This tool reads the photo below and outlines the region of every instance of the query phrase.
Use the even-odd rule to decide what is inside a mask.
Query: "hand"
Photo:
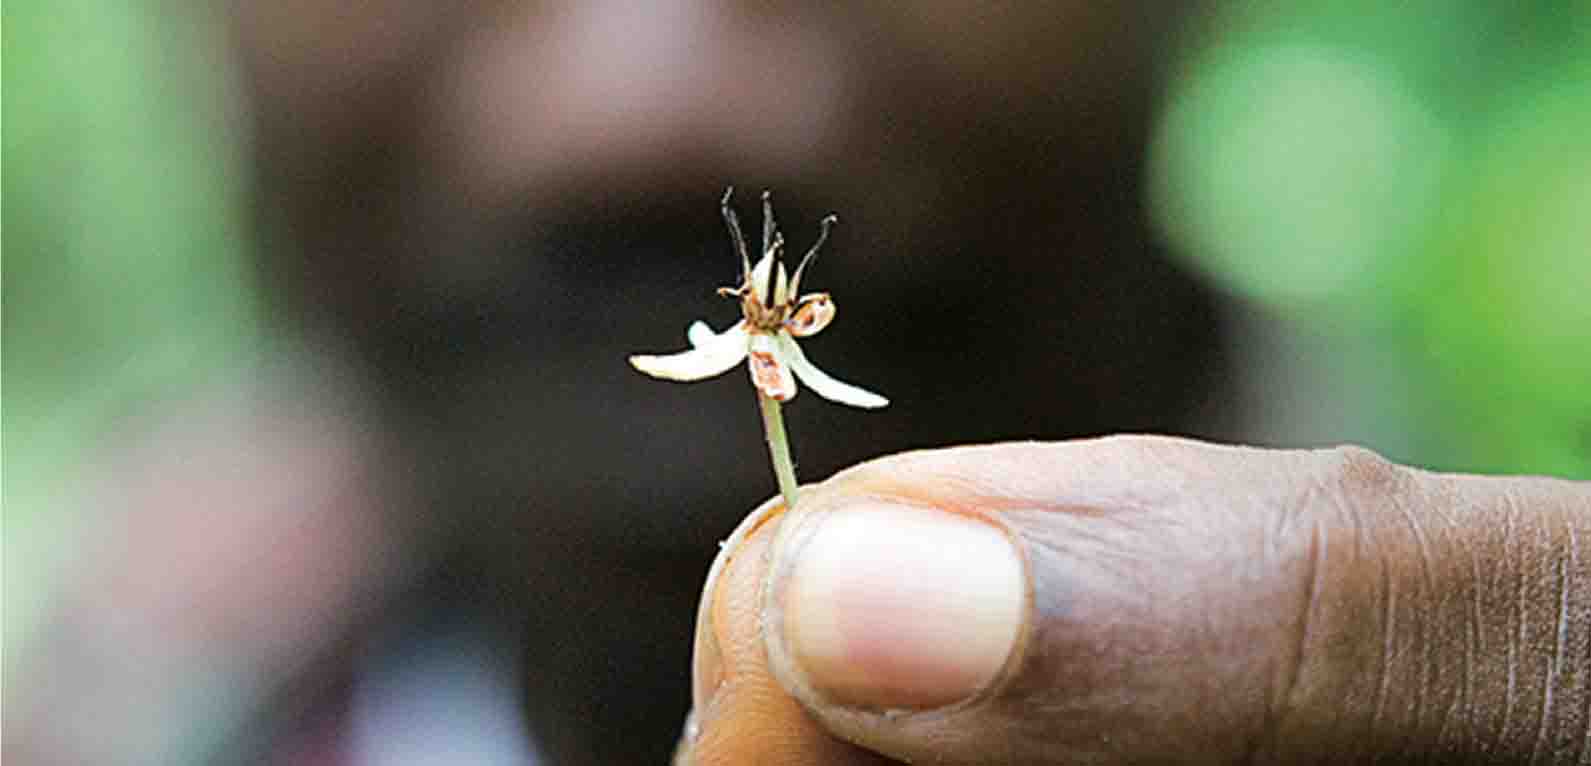
[[[694,707],[677,755],[679,764],[815,764],[944,763],[1014,764],[1478,762],[1591,763],[1591,485],[1564,481],[1439,475],[1393,465],[1364,450],[1278,451],[1224,447],[1168,438],[1121,437],[1081,442],[1009,444],[907,453],[863,464],[804,490],[794,513],[770,500],[728,539],[709,576],[699,612],[694,667]]]

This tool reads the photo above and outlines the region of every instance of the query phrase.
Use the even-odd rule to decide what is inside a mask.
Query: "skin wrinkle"
[[[1581,563],[1578,534],[1573,519],[1565,518],[1565,528],[1568,545],[1568,575],[1564,582],[1564,595],[1561,612],[1566,626],[1564,656],[1570,659],[1577,649],[1569,644],[1572,639],[1577,645],[1581,656],[1591,657],[1591,618],[1591,609],[1580,610],[1580,627],[1578,639],[1574,640],[1569,634],[1574,628],[1573,620],[1576,613],[1577,594],[1584,593],[1579,574]],[[1576,749],[1576,760],[1585,759],[1591,760],[1591,753],[1586,750],[1587,739],[1591,739],[1591,668],[1582,663],[1577,669],[1571,662],[1571,668],[1580,681],[1578,685],[1570,683],[1567,688],[1580,690],[1581,704],[1579,720],[1582,735],[1577,742],[1572,742]],[[1567,736],[1574,739],[1574,733],[1571,729]]]
[[[1546,675],[1537,707],[1539,712],[1536,730],[1532,743],[1528,763],[1533,764],[1537,762],[1542,746],[1548,735],[1549,728],[1553,722],[1551,715],[1553,704],[1553,695],[1556,678],[1556,655],[1550,655],[1543,660]],[[1537,538],[1545,537],[1548,531],[1538,525],[1534,531]],[[1543,545],[1542,550],[1548,549]],[[1550,543],[1550,537],[1546,542]]]
[[[1446,761],[1467,757],[1525,761],[1542,723],[1530,724],[1526,715],[1546,714],[1550,719],[1537,762],[1576,763],[1583,732],[1579,712],[1590,689],[1580,658],[1591,650],[1591,613],[1581,592],[1590,578],[1576,540],[1571,542],[1563,511],[1581,506],[1543,501],[1566,496],[1559,491],[1504,499],[1503,491],[1519,480],[1411,473],[1432,497],[1407,496],[1383,491],[1387,484],[1355,485],[1346,497],[1379,498],[1386,502],[1342,505],[1363,511],[1364,527],[1378,531],[1365,546],[1377,560],[1358,567],[1346,566],[1352,541],[1332,539],[1332,572],[1362,570],[1359,612],[1371,621],[1379,614],[1382,633],[1366,643],[1358,681],[1360,726],[1370,723],[1381,754]],[[1540,685],[1549,675],[1547,655],[1557,655],[1551,708],[1543,712]],[[1409,520],[1394,503],[1407,500],[1424,534],[1423,550]],[[1334,534],[1347,534],[1357,517],[1346,513],[1335,516]],[[1569,515],[1571,529],[1583,533],[1591,516]],[[1332,696],[1348,702],[1347,715],[1353,716],[1352,694]],[[1317,737],[1329,718],[1312,721]]]
[[[1483,732],[1495,719],[1486,706],[1486,691],[1493,678],[1488,665],[1476,666],[1475,657],[1489,657],[1492,650],[1488,650],[1487,625],[1485,616],[1493,611],[1487,608],[1487,595],[1495,591],[1497,579],[1484,574],[1482,559],[1489,546],[1500,542],[1490,526],[1484,540],[1470,540],[1462,534],[1464,530],[1443,509],[1442,516],[1453,527],[1455,541],[1459,544],[1469,566],[1469,597],[1464,654],[1464,686],[1466,730],[1460,744],[1483,745],[1486,740]],[[1446,503],[1455,503],[1461,513],[1473,518],[1480,514],[1480,509],[1472,505],[1463,505],[1461,500],[1448,493],[1432,499],[1428,506],[1441,510]],[[1501,643],[1507,645],[1504,637]]]
[[[1563,664],[1568,625],[1568,559],[1559,559],[1558,572],[1558,582],[1559,597],[1557,607],[1554,651],[1548,662],[1548,673],[1544,691],[1542,719],[1532,751],[1531,762],[1535,761],[1536,755],[1548,742],[1550,736],[1548,732],[1556,722],[1552,716],[1554,701],[1554,691],[1559,681],[1559,675]]]
[[[1348,573],[1373,567],[1374,575],[1367,575],[1362,586],[1364,596],[1371,600],[1364,608],[1365,620],[1376,620],[1379,624],[1365,630],[1367,638],[1379,629],[1381,641],[1372,667],[1367,656],[1364,676],[1369,676],[1363,701],[1350,703],[1345,707],[1324,706],[1335,719],[1330,729],[1322,729],[1321,734],[1328,735],[1323,742],[1342,741],[1328,734],[1346,727],[1353,737],[1360,737],[1361,730],[1354,720],[1362,709],[1369,708],[1370,714],[1364,732],[1377,732],[1386,720],[1392,680],[1397,598],[1391,579],[1390,562],[1384,554],[1377,532],[1380,525],[1371,514],[1371,506],[1354,501],[1355,493],[1351,491],[1322,492],[1331,518],[1343,519],[1350,538],[1347,548],[1353,554],[1338,572]],[[1328,615],[1322,625],[1329,630],[1344,619],[1341,614]]]
[[[1477,546],[1465,544],[1464,549],[1469,561],[1472,577],[1469,588],[1471,597],[1469,601],[1470,610],[1465,645],[1463,693],[1466,727],[1465,742],[1476,742],[1477,716],[1475,705],[1475,655],[1484,654],[1481,634],[1482,608],[1481,570]]]
[[[1285,552],[1290,528],[1303,517],[1301,509],[1307,505],[1307,500],[1292,506],[1284,507],[1282,511],[1274,514],[1274,519],[1268,531],[1265,548],[1266,555],[1273,560]],[[1309,493],[1320,491],[1312,487]]]
[[[1505,530],[1504,551],[1505,561],[1512,564],[1516,582],[1516,593],[1512,606],[1512,613],[1515,629],[1514,639],[1507,642],[1507,680],[1504,716],[1501,731],[1502,738],[1506,739],[1512,720],[1517,686],[1518,656],[1525,632],[1523,560],[1517,553],[1518,539],[1516,531],[1516,509],[1510,500],[1504,500]]]
[[[1567,544],[1567,555],[1558,559],[1558,597],[1555,618],[1556,625],[1554,651],[1549,661],[1548,674],[1544,703],[1544,719],[1550,716],[1556,701],[1554,691],[1562,681],[1561,675],[1565,666],[1574,667],[1568,658],[1570,635],[1573,618],[1571,595],[1573,591],[1573,568],[1578,562],[1578,543],[1572,522],[1567,517],[1564,521],[1565,540]],[[1551,742],[1558,737],[1546,735],[1547,726],[1544,722],[1535,747],[1551,747]],[[1554,718],[1552,724],[1555,735],[1557,722]]]
[[[1459,678],[1445,709],[1441,711],[1440,726],[1436,733],[1436,742],[1452,744],[1451,752],[1461,751],[1466,743],[1474,741],[1473,679],[1475,654],[1479,630],[1478,593],[1479,589],[1478,568],[1475,558],[1475,544],[1462,535],[1462,530],[1440,500],[1435,498],[1428,491],[1416,496],[1421,507],[1428,509],[1434,522],[1428,524],[1427,529],[1445,550],[1453,550],[1459,561],[1470,564],[1471,580],[1459,584],[1450,595],[1449,588],[1433,583],[1436,592],[1441,593],[1444,603],[1451,601],[1457,609],[1460,604],[1469,611],[1462,618],[1462,661],[1457,670]]]
[[[1419,603],[1419,596],[1424,595],[1427,599],[1440,597],[1432,575],[1432,554],[1421,523],[1413,514],[1406,503],[1396,501],[1395,507],[1410,529],[1416,542],[1419,559],[1422,587],[1416,590],[1414,603]],[[1426,640],[1427,622],[1416,613],[1412,626],[1415,635],[1414,640],[1419,656],[1419,674],[1418,689],[1414,699],[1414,725],[1418,729],[1424,712],[1424,702],[1428,695],[1431,669],[1436,659],[1430,654],[1435,648],[1430,641]]]
[[[1396,588],[1390,572],[1390,566],[1383,560],[1381,566],[1381,586],[1379,596],[1381,603],[1383,645],[1378,670],[1378,688],[1375,709],[1371,723],[1373,729],[1379,728],[1386,716],[1386,708],[1391,686],[1394,655],[1396,600]]]
[[[1578,748],[1576,761],[1583,764],[1591,762],[1591,688],[1586,688],[1590,685],[1582,685],[1582,700],[1581,721],[1583,732]]]
[[[1580,743],[1576,761],[1582,764],[1591,763],[1591,750],[1591,694],[1586,694],[1582,712],[1582,720],[1584,724],[1584,732]]]
[[[1582,665],[1578,673],[1586,683],[1581,683],[1581,702],[1580,721],[1582,728],[1582,736],[1576,746],[1576,761],[1591,760],[1591,718],[1591,676],[1591,668]],[[1571,521],[1566,519],[1565,523],[1569,545],[1569,563],[1572,571],[1577,571],[1580,560],[1580,549],[1575,524]],[[1573,586],[1573,581],[1566,585],[1563,614],[1567,617],[1570,612],[1569,604],[1571,600],[1569,593]],[[1585,636],[1581,642],[1591,651],[1591,636]]]
[[[1550,714],[1552,705],[1553,683],[1553,658],[1549,656],[1540,659],[1545,675],[1540,696],[1533,699],[1533,706],[1537,717],[1537,721],[1528,762],[1534,764],[1537,760],[1541,743],[1551,722]],[[1544,525],[1532,524],[1531,529],[1534,546],[1545,551],[1550,541]],[[1536,578],[1522,578],[1520,583],[1532,585],[1528,589],[1530,595],[1536,595],[1540,588]],[[1521,646],[1534,649],[1538,645],[1528,637],[1528,632],[1521,630]],[[1520,597],[1522,609],[1528,610],[1530,605],[1535,603],[1535,599],[1527,596],[1522,589]],[[1524,571],[1531,562],[1522,554],[1521,571]],[[1519,504],[1510,494],[1510,504],[1515,506]]]
[[[1344,571],[1352,571],[1360,567],[1363,562],[1374,560],[1367,553],[1370,549],[1367,528],[1364,517],[1364,509],[1358,504],[1351,502],[1343,495],[1331,495],[1332,509],[1339,515],[1345,515],[1349,521],[1353,555]],[[1337,715],[1337,725],[1341,726],[1342,710]],[[1383,576],[1385,573],[1385,562],[1381,560],[1380,565]],[[1331,621],[1328,619],[1325,624],[1329,626]],[[1372,726],[1376,723],[1373,718]]]
[[[1586,657],[1586,607],[1575,587],[1584,576],[1575,528],[1588,517],[1572,513],[1531,519],[1531,523],[1513,523],[1532,502],[1519,494],[1519,487],[1506,487],[1491,496],[1496,510],[1504,514],[1505,527],[1514,532],[1499,546],[1511,553],[1504,561],[1515,570],[1512,588],[1499,581],[1499,596],[1506,592],[1512,605],[1503,607],[1515,622],[1507,636],[1510,653],[1508,665],[1508,691],[1501,696],[1506,715],[1522,700],[1529,701],[1526,710],[1539,716],[1534,727],[1524,722],[1521,712],[1521,726],[1515,727],[1508,716],[1500,739],[1530,752],[1530,758],[1559,762],[1575,749],[1576,709],[1586,704],[1584,698],[1591,690],[1573,677],[1585,673],[1583,660],[1576,664],[1569,659]],[[1546,612],[1541,620],[1531,618],[1534,609]],[[1584,746],[1576,759],[1584,762]],[[1533,684],[1542,684],[1538,693]]]
[[[1263,763],[1260,759],[1266,737],[1265,732],[1273,727],[1272,723],[1275,719],[1272,701],[1267,698],[1263,715],[1264,724],[1261,731],[1249,739],[1237,762],[1243,766],[1257,766]],[[1279,672],[1274,661],[1267,661],[1266,674],[1275,677]]]
[[[1365,561],[1368,537],[1361,511],[1355,504],[1338,502],[1338,507],[1346,507],[1348,511],[1347,515],[1352,525],[1352,536],[1354,547],[1355,560]]]
[[[1336,514],[1347,518],[1352,542],[1352,566],[1347,571],[1357,568],[1364,562],[1374,562],[1378,569],[1381,588],[1373,588],[1381,620],[1380,628],[1390,636],[1390,617],[1392,604],[1386,602],[1389,590],[1388,579],[1389,575],[1388,562],[1380,556],[1371,555],[1375,549],[1365,514],[1367,510],[1359,504],[1350,501],[1346,494],[1330,494],[1332,509]],[[1378,668],[1381,675],[1375,680],[1375,708],[1370,721],[1371,730],[1378,726],[1383,716],[1388,679],[1387,674],[1388,668],[1385,647]],[[1339,711],[1339,720],[1343,712]]]
[[[1442,597],[1446,590],[1436,586],[1436,538],[1400,502],[1412,500],[1408,492],[1419,488],[1414,475],[1359,449],[1333,452],[1327,479],[1318,486],[1332,490],[1304,498],[1323,512],[1318,518],[1339,520],[1331,528],[1352,535],[1352,540],[1328,547],[1338,559],[1328,570],[1308,573],[1328,581],[1358,570],[1366,570],[1359,593],[1370,599],[1366,612],[1379,618],[1379,636],[1368,641],[1361,673],[1363,698],[1353,703],[1352,694],[1318,689],[1318,670],[1311,670],[1312,682],[1303,688],[1306,695],[1328,694],[1312,701],[1341,700],[1346,706],[1315,711],[1326,715],[1306,722],[1322,743],[1350,741],[1381,740],[1381,753],[1428,756],[1454,739],[1438,730],[1452,727],[1446,711],[1460,701],[1454,655],[1437,664],[1432,641],[1456,650],[1458,641],[1447,645],[1441,628],[1455,605],[1462,616],[1464,599]],[[1323,617],[1321,639],[1313,639],[1314,663],[1329,657],[1333,631],[1341,631],[1342,607],[1333,605]],[[1331,735],[1331,709],[1344,724],[1359,718],[1348,741]],[[1443,560],[1443,583],[1451,574],[1452,557]],[[1433,688],[1439,695],[1427,704],[1424,699]],[[1417,677],[1424,691],[1413,688]]]
[[[1294,710],[1295,702],[1299,697],[1307,649],[1313,636],[1315,619],[1320,607],[1320,596],[1323,591],[1322,584],[1326,569],[1325,562],[1329,552],[1329,536],[1321,520],[1317,518],[1312,528],[1306,576],[1309,585],[1301,600],[1302,610],[1293,655],[1282,668],[1288,679],[1278,687],[1283,689],[1278,702],[1267,702],[1267,721],[1263,736],[1274,739],[1281,730],[1280,721],[1285,719]],[[1250,748],[1248,761],[1257,763],[1260,747]]]

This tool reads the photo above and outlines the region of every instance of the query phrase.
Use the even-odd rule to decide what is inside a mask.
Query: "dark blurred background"
[[[688,707],[689,646],[697,592],[720,537],[775,488],[745,375],[688,386],[651,381],[628,368],[627,354],[680,350],[692,319],[728,326],[737,309],[711,293],[739,270],[716,210],[723,188],[735,183],[748,230],[757,232],[756,192],[772,188],[787,239],[803,250],[831,210],[843,220],[806,284],[835,294],[837,322],[805,348],[821,367],[892,398],[889,409],[865,413],[801,395],[785,411],[804,480],[892,451],[972,442],[1150,431],[1292,446],[1358,441],[1399,460],[1443,469],[1591,474],[1591,17],[1583,3],[1352,2],[1279,10],[1253,3],[812,4],[704,2],[183,2],[65,0],[4,5],[4,756],[12,763],[559,764],[664,762]]]

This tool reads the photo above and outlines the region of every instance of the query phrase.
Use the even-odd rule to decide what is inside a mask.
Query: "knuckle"
[[[1324,477],[1328,483],[1352,490],[1369,490],[1386,491],[1403,484],[1407,478],[1407,469],[1387,459],[1375,451],[1356,445],[1341,445],[1322,452]]]

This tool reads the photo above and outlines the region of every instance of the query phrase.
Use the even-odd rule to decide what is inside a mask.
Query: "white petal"
[[[756,333],[751,335],[749,347],[748,365],[753,384],[765,395],[777,401],[783,402],[792,399],[799,392],[790,368],[774,338],[764,333]]]
[[[863,408],[876,408],[886,406],[889,401],[883,397],[852,385],[836,380],[820,370],[807,360],[796,341],[788,333],[780,332],[777,337],[778,355],[794,372],[800,381],[824,398],[841,403]]]
[[[756,302],[763,305],[781,305],[787,300],[789,291],[789,277],[782,261],[777,261],[776,257],[782,248],[782,241],[774,245],[753,268],[749,278],[753,296]],[[773,290],[773,304],[768,303],[768,290],[771,286]],[[768,283],[772,276],[772,285]]]
[[[723,333],[715,335],[703,324],[693,325],[687,333],[695,348],[681,353],[663,356],[645,355],[630,356],[629,361],[636,369],[651,376],[680,381],[695,381],[719,375],[733,367],[746,357],[748,349],[747,334],[744,322],[740,322]]]
[[[749,281],[753,297],[756,303],[766,305],[768,281],[774,267],[774,252],[771,247],[757,263],[753,268],[749,276]]]
[[[705,322],[698,320],[688,327],[687,337],[693,347],[699,347],[710,345],[712,341],[718,337]]]

